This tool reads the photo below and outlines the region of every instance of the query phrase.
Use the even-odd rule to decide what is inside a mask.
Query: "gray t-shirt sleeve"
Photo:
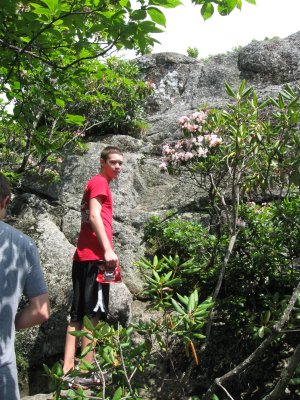
[[[28,246],[26,250],[26,254],[27,272],[25,280],[24,290],[23,292],[29,299],[46,293],[48,292],[47,288],[41,267],[39,253],[37,248],[33,241],[29,240]]]

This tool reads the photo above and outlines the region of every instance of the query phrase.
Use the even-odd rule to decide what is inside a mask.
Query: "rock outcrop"
[[[295,84],[300,78],[300,32],[283,39],[275,39],[252,43],[237,51],[211,57],[206,60],[197,60],[174,53],[155,54],[137,59],[145,79],[154,81],[156,88],[148,103],[147,114],[148,130],[138,139],[127,136],[101,136],[99,140],[88,143],[87,154],[68,156],[63,164],[60,184],[50,185],[30,179],[26,180],[26,193],[16,194],[12,211],[17,217],[15,224],[35,239],[39,249],[51,299],[52,317],[39,328],[32,328],[29,333],[18,333],[18,340],[25,343],[32,363],[37,363],[46,357],[58,355],[63,352],[65,331],[70,300],[71,286],[70,277],[71,261],[80,224],[79,206],[85,182],[98,171],[100,150],[106,145],[118,145],[124,150],[125,162],[124,171],[118,181],[113,183],[115,248],[121,259],[123,284],[112,287],[110,321],[120,320],[125,326],[133,317],[143,315],[137,308],[143,299],[143,281],[133,263],[143,255],[143,227],[150,215],[163,214],[172,208],[183,212],[196,212],[207,200],[204,194],[195,191],[188,181],[161,175],[158,168],[162,144],[178,138],[177,118],[196,110],[201,103],[214,107],[225,107],[228,100],[224,86],[224,80],[237,89],[243,79],[247,79],[247,86],[253,86],[261,99],[279,92],[286,83]]]

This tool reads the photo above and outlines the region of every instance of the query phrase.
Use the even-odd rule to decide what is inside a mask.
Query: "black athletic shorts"
[[[98,314],[102,320],[106,320],[109,302],[109,284],[102,284],[103,298],[106,312],[97,313],[93,311],[97,303],[98,297],[98,283],[96,279],[98,272],[98,266],[96,261],[87,261],[83,262],[73,261],[72,273],[73,291],[73,297],[70,315],[72,322],[82,321],[85,315],[89,318],[91,318]]]

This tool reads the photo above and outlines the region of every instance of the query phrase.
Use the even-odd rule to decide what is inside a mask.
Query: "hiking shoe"
[[[87,376],[78,376],[74,378],[73,387],[79,386],[83,388],[88,388],[94,386],[98,386],[102,385],[102,381],[98,373],[93,372],[89,374],[84,374]]]
[[[62,378],[64,383],[70,388],[72,388],[74,385],[76,377],[72,376],[69,376],[67,375]]]

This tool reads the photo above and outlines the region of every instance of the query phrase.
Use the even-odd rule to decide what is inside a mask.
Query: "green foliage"
[[[293,219],[288,218],[288,214],[293,210],[295,218],[300,213],[299,198],[294,199],[286,199],[279,205],[272,203],[262,206],[251,204],[247,207],[243,208],[242,216],[245,222],[246,226],[244,230],[240,232],[235,251],[229,264],[228,273],[234,276],[237,272],[236,268],[240,266],[242,275],[248,277],[252,276],[253,282],[251,290],[255,296],[264,287],[271,287],[276,290],[280,288],[285,291],[285,285],[290,286],[298,273],[296,266],[299,255],[299,230],[297,224],[292,223]],[[233,287],[228,288],[232,293]],[[245,288],[246,291],[250,289]]]
[[[164,256],[171,257],[178,254],[184,263],[174,271],[179,274],[181,281],[181,287],[180,291],[185,291],[191,287],[198,287],[205,284],[208,286],[204,288],[204,293],[208,293],[211,289],[210,282],[211,277],[215,275],[219,260],[219,254],[222,250],[224,244],[217,240],[216,236],[209,233],[208,228],[204,227],[199,223],[178,218],[171,218],[163,221],[158,217],[155,216],[150,218],[144,229],[144,235],[147,245],[147,253],[151,258],[155,255],[167,260]],[[178,256],[173,257],[176,260]]]
[[[268,195],[272,193],[283,193],[284,187],[288,194],[299,186],[299,128],[299,87],[293,88],[287,84],[277,98],[269,98],[263,102],[259,102],[256,94],[252,88],[246,88],[244,80],[236,92],[225,82],[226,90],[232,101],[226,110],[209,110],[201,128],[199,136],[205,142],[207,137],[217,136],[220,141],[218,145],[212,144],[207,145],[208,152],[205,157],[201,156],[193,149],[192,156],[179,162],[173,155],[165,158],[168,163],[167,168],[169,173],[179,173],[183,170],[188,171],[192,176],[197,177],[197,184],[209,194],[212,207],[211,211],[215,216],[224,210],[228,225],[232,231],[237,231],[238,215],[238,206],[246,196],[251,198],[259,192]],[[233,193],[233,208],[225,201],[227,192]],[[192,134],[187,129],[184,133],[186,140],[192,140]],[[178,141],[179,150],[171,150],[182,152],[180,141]],[[227,218],[230,214],[234,218]]]
[[[198,291],[194,290],[189,296],[177,294],[177,301],[173,298],[176,292],[176,287],[180,285],[180,278],[172,277],[173,272],[184,266],[177,257],[159,259],[155,257],[151,263],[144,259],[136,264],[146,273],[146,291],[151,297],[154,309],[160,309],[164,311],[160,321],[151,320],[146,322],[140,321],[125,328],[120,326],[116,328],[101,320],[95,327],[86,316],[83,321],[85,329],[70,333],[78,338],[85,337],[91,341],[81,353],[80,361],[76,369],[65,376],[59,361],[50,368],[44,364],[44,370],[51,380],[55,392],[54,399],[61,400],[61,391],[69,388],[69,377],[83,376],[84,371],[89,372],[96,372],[105,379],[105,376],[112,376],[112,384],[104,385],[98,394],[102,399],[120,398],[133,399],[137,400],[141,399],[139,392],[145,384],[136,378],[137,372],[142,373],[153,367],[151,361],[151,352],[155,344],[159,348],[168,363],[171,356],[170,349],[171,343],[178,342],[186,351],[190,348],[195,361],[198,365],[198,358],[195,344],[206,337],[201,333],[209,312],[213,305],[212,298],[208,298],[201,303],[198,298]],[[85,397],[85,391],[79,387],[70,389],[67,394],[70,398]],[[92,365],[83,358],[89,351],[93,351],[95,361]],[[140,339],[136,341],[136,334],[140,334]],[[168,291],[173,291],[173,296],[168,295]]]
[[[156,255],[151,262],[143,258],[135,264],[140,268],[144,275],[147,286],[144,292],[149,297],[152,302],[152,309],[163,310],[163,315],[159,324],[150,321],[150,324],[141,322],[138,324],[134,324],[135,329],[141,334],[150,336],[154,335],[160,347],[166,354],[167,358],[172,358],[170,351],[170,345],[175,339],[185,346],[186,351],[191,351],[197,365],[199,362],[198,357],[194,343],[205,338],[205,336],[202,332],[210,310],[214,304],[210,296],[200,303],[199,298],[198,290],[189,285],[188,295],[184,294],[180,294],[187,273],[190,277],[193,266],[193,260],[191,259],[181,264],[179,256],[158,259]]]
[[[78,368],[67,375],[63,374],[62,366],[59,362],[55,363],[51,369],[44,364],[44,370],[50,378],[55,392],[55,400],[61,399],[61,391],[69,388],[68,377],[84,376],[84,371],[89,372],[97,372],[105,381],[110,375],[113,383],[103,385],[102,389],[97,389],[98,395],[103,399],[118,399],[122,398],[138,400],[142,398],[138,395],[139,383],[134,381],[137,371],[143,371],[148,365],[146,357],[149,353],[152,344],[145,339],[135,346],[133,342],[133,331],[132,327],[126,328],[119,326],[115,328],[101,320],[95,328],[86,316],[84,322],[85,327],[89,332],[85,330],[77,331],[73,332],[73,335],[79,338],[84,336],[91,340],[91,344],[85,348],[80,357]],[[71,398],[89,398],[84,389],[80,387],[69,389],[67,395]],[[92,350],[95,354],[95,364],[90,364],[83,358],[87,352]]]
[[[199,54],[199,50],[195,47],[188,47],[187,52],[187,54],[189,57],[197,59]]]
[[[294,222],[300,218],[300,205],[298,197],[284,199],[281,204],[272,203],[261,206],[254,203],[245,204],[240,213],[246,227],[241,231],[230,259],[223,288],[218,303],[224,317],[231,315],[231,326],[248,331],[247,335],[253,332],[261,337],[270,331],[270,326],[279,318],[295,280],[299,279],[299,273],[297,265],[299,257],[299,233],[298,224]],[[163,284],[159,289],[159,283],[162,278],[161,270],[173,271],[172,278],[176,277],[181,279],[176,284],[176,290],[180,293],[186,293],[190,287],[198,287],[204,296],[208,294],[216,284],[217,274],[221,265],[221,255],[225,250],[225,237],[218,241],[214,235],[210,235],[207,229],[194,222],[178,219],[168,219],[163,222],[157,217],[152,217],[145,228],[149,254],[165,254],[158,264],[157,257],[153,257],[153,267],[157,272],[157,288],[154,284],[156,277],[146,275],[146,280],[150,280],[153,284],[151,289],[155,294],[160,293],[163,299],[170,301],[174,292],[165,290]],[[290,328],[295,327],[298,316],[295,309],[290,322]],[[138,265],[150,268],[151,262],[144,259]],[[181,260],[188,260],[179,266],[178,262],[178,256],[172,257],[172,254],[181,254]],[[266,324],[266,317],[271,311],[270,315]],[[152,292],[146,292],[151,298]],[[274,295],[273,306],[271,299]],[[279,295],[278,301],[274,302]]]
[[[183,137],[175,144],[165,144],[163,150],[164,158],[160,168],[172,174],[189,173],[197,185],[209,195],[210,204],[206,211],[210,214],[206,238],[213,233],[215,246],[208,247],[209,261],[208,266],[217,273],[207,274],[204,288],[201,274],[197,274],[201,294],[208,288],[213,291],[214,311],[209,316],[213,316],[212,332],[206,331],[213,373],[211,379],[215,382],[215,376],[235,376],[225,372],[246,359],[262,340],[272,333],[275,338],[271,345],[280,358],[286,358],[286,349],[292,350],[296,345],[287,333],[299,330],[299,298],[295,303],[285,330],[276,335],[273,328],[282,317],[299,277],[299,179],[300,168],[299,159],[299,105],[300,87],[287,85],[276,97],[259,101],[254,90],[242,82],[239,88],[235,89],[225,82],[225,89],[231,100],[225,111],[204,109],[189,116],[181,116],[178,121],[182,129]],[[173,230],[171,241],[166,233],[169,222],[152,221],[152,225],[145,227],[152,236],[147,238],[151,251],[168,251],[171,242],[173,254],[186,254],[189,245],[183,240],[179,240],[180,253],[174,244],[177,230]],[[257,374],[253,386],[268,385],[275,377],[264,375],[262,385],[257,384]],[[278,367],[280,363],[272,354],[268,354],[267,363]],[[232,388],[233,397],[241,397],[243,386],[240,382],[241,388]],[[216,384],[212,384],[211,389],[204,395],[205,400],[215,391]],[[192,287],[195,280],[185,281],[185,288]],[[255,364],[264,370],[265,360]],[[261,204],[261,198],[269,199],[269,204]],[[249,397],[249,374],[247,374],[247,390]],[[184,228],[179,235],[185,238]],[[254,395],[264,397],[262,392]]]
[[[223,16],[230,14],[235,8],[241,9],[242,7],[242,0],[227,0],[215,1],[197,0],[193,0],[191,1],[195,4],[202,5],[201,10],[201,14],[204,20],[208,19],[212,16],[214,12],[216,7],[219,14]],[[248,3],[256,5],[256,0],[246,0]]]
[[[134,133],[143,116],[143,105],[147,95],[151,93],[151,89],[147,83],[139,79],[139,70],[133,62],[122,61],[114,57],[107,59],[105,63],[94,61],[88,62],[78,77],[66,76],[57,83],[55,89],[52,89],[51,79],[40,74],[40,71],[33,71],[27,74],[23,80],[24,86],[21,98],[14,101],[13,115],[3,112],[3,117],[0,124],[0,145],[2,149],[0,159],[3,171],[12,171],[19,174],[32,169],[41,173],[57,174],[66,151],[84,151],[84,137],[91,134],[98,135],[105,133]]]
[[[114,51],[125,48],[134,50],[140,53],[147,53],[157,40],[151,35],[161,32],[167,23],[161,8],[173,8],[181,4],[179,0],[138,0],[134,7],[129,0],[112,1],[86,0],[76,0],[75,3],[67,0],[41,0],[21,2],[14,0],[0,4],[0,23],[2,28],[0,34],[1,63],[0,68],[0,146],[1,152],[0,167],[2,171],[12,173],[15,177],[29,170],[35,170],[40,174],[46,172],[55,178],[59,176],[60,163],[64,154],[73,151],[84,151],[82,136],[95,130],[110,133],[131,133],[138,134],[142,124],[143,101],[150,89],[136,77],[135,67],[111,60],[105,61]]]

